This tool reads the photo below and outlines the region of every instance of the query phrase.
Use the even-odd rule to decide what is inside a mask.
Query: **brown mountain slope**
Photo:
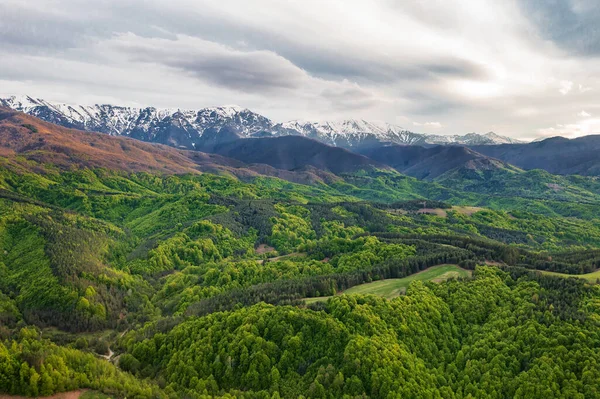
[[[6,157],[13,158],[18,155],[42,163],[48,163],[63,168],[68,168],[74,165],[85,167],[102,167],[133,172],[150,171],[161,173],[184,173],[197,172],[203,169],[213,167],[217,169],[244,166],[241,162],[211,154],[197,153],[192,157],[185,151],[180,151],[167,146],[151,144],[127,138],[110,136],[103,134],[85,132],[61,127],[15,111],[0,107],[0,154]]]
[[[298,183],[313,183],[319,181],[337,179],[333,174],[317,170],[309,170],[298,172],[278,169],[268,165],[248,165],[241,161],[219,155],[193,151],[179,150],[165,145],[148,143],[129,138],[110,136],[105,134],[81,131],[62,127],[7,108],[0,107],[0,155],[13,165],[28,169],[36,168],[38,172],[42,164],[51,164],[63,169],[69,169],[75,167],[104,168],[129,172],[139,172],[144,171],[165,174],[176,174],[205,172],[230,174],[242,179],[261,175],[271,176]],[[25,160],[37,161],[35,166]]]

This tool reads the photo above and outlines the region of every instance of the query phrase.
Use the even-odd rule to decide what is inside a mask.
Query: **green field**
[[[584,279],[590,283],[596,283],[600,278],[600,269],[593,272],[585,274],[580,274],[578,275],[562,273],[547,271],[541,271],[542,274],[545,274],[569,278],[569,277],[578,278]]]
[[[404,278],[396,279],[391,279],[381,280],[355,286],[339,294],[372,294],[381,296],[390,299],[396,297],[404,292],[412,281],[429,281],[440,282],[451,278],[471,276],[471,271],[460,268],[458,265],[437,265],[429,268],[420,272]],[[319,297],[315,298],[306,298],[304,303],[309,304],[326,300],[331,297]]]

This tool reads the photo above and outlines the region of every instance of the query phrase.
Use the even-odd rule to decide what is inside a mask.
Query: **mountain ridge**
[[[45,100],[28,96],[0,98],[0,105],[16,110],[65,127],[130,137],[149,142],[157,142],[179,148],[196,149],[204,134],[209,129],[220,129],[227,127],[235,132],[239,138],[262,137],[273,137],[293,135],[311,138],[333,146],[352,149],[378,146],[383,144],[438,145],[458,144],[465,145],[486,145],[512,143],[519,143],[520,141],[490,132],[485,134],[469,133],[462,135],[441,135],[416,133],[392,124],[353,119],[342,121],[309,122],[293,121],[277,123],[246,108],[235,106],[201,108],[197,110],[124,107],[105,104],[89,106],[73,105]]]
[[[510,165],[501,161],[481,154],[465,146],[437,146],[433,147],[411,146],[392,145],[384,147],[369,149],[361,152],[373,160],[390,166],[399,172],[419,179],[434,180],[452,171],[478,171],[504,169],[515,169]]]
[[[469,146],[477,152],[495,158],[527,170],[536,169],[543,169],[554,174],[567,175],[572,174],[594,176],[600,176],[600,135],[590,135],[571,139],[558,136],[524,144],[518,144],[483,146]]]

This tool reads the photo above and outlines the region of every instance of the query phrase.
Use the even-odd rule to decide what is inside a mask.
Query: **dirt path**
[[[297,253],[291,253],[286,255],[276,256],[278,257],[269,258],[266,260],[272,261],[276,261],[281,260],[286,258],[295,257],[304,257],[308,255],[305,253],[301,253],[295,252]]]
[[[308,255],[305,253],[301,253],[295,252],[297,253],[292,253],[284,255],[276,256],[278,257],[267,258],[266,261],[273,262],[280,260],[281,260],[292,257],[305,257]],[[256,261],[260,264],[264,264],[265,260],[261,259]]]
[[[109,352],[108,355],[102,355],[98,354],[98,356],[108,361],[110,361],[114,353],[110,347],[108,349]]]

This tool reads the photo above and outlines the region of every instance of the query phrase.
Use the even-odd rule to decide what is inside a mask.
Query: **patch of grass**
[[[578,278],[583,279],[590,283],[595,284],[596,282],[597,284],[600,279],[600,269],[590,273],[576,275],[547,271],[539,271],[543,274],[558,276],[566,278]]]
[[[38,131],[37,127],[31,124],[22,124],[22,126],[30,130],[31,133],[38,133]]]
[[[404,278],[396,279],[391,279],[381,280],[355,286],[339,294],[372,294],[381,296],[390,299],[398,296],[405,292],[406,289],[412,281],[426,281],[441,282],[451,278],[466,277],[471,275],[471,271],[460,268],[458,265],[437,265],[429,268],[420,272]],[[304,303],[309,304],[326,300],[330,297],[319,297],[315,298],[306,298]]]

